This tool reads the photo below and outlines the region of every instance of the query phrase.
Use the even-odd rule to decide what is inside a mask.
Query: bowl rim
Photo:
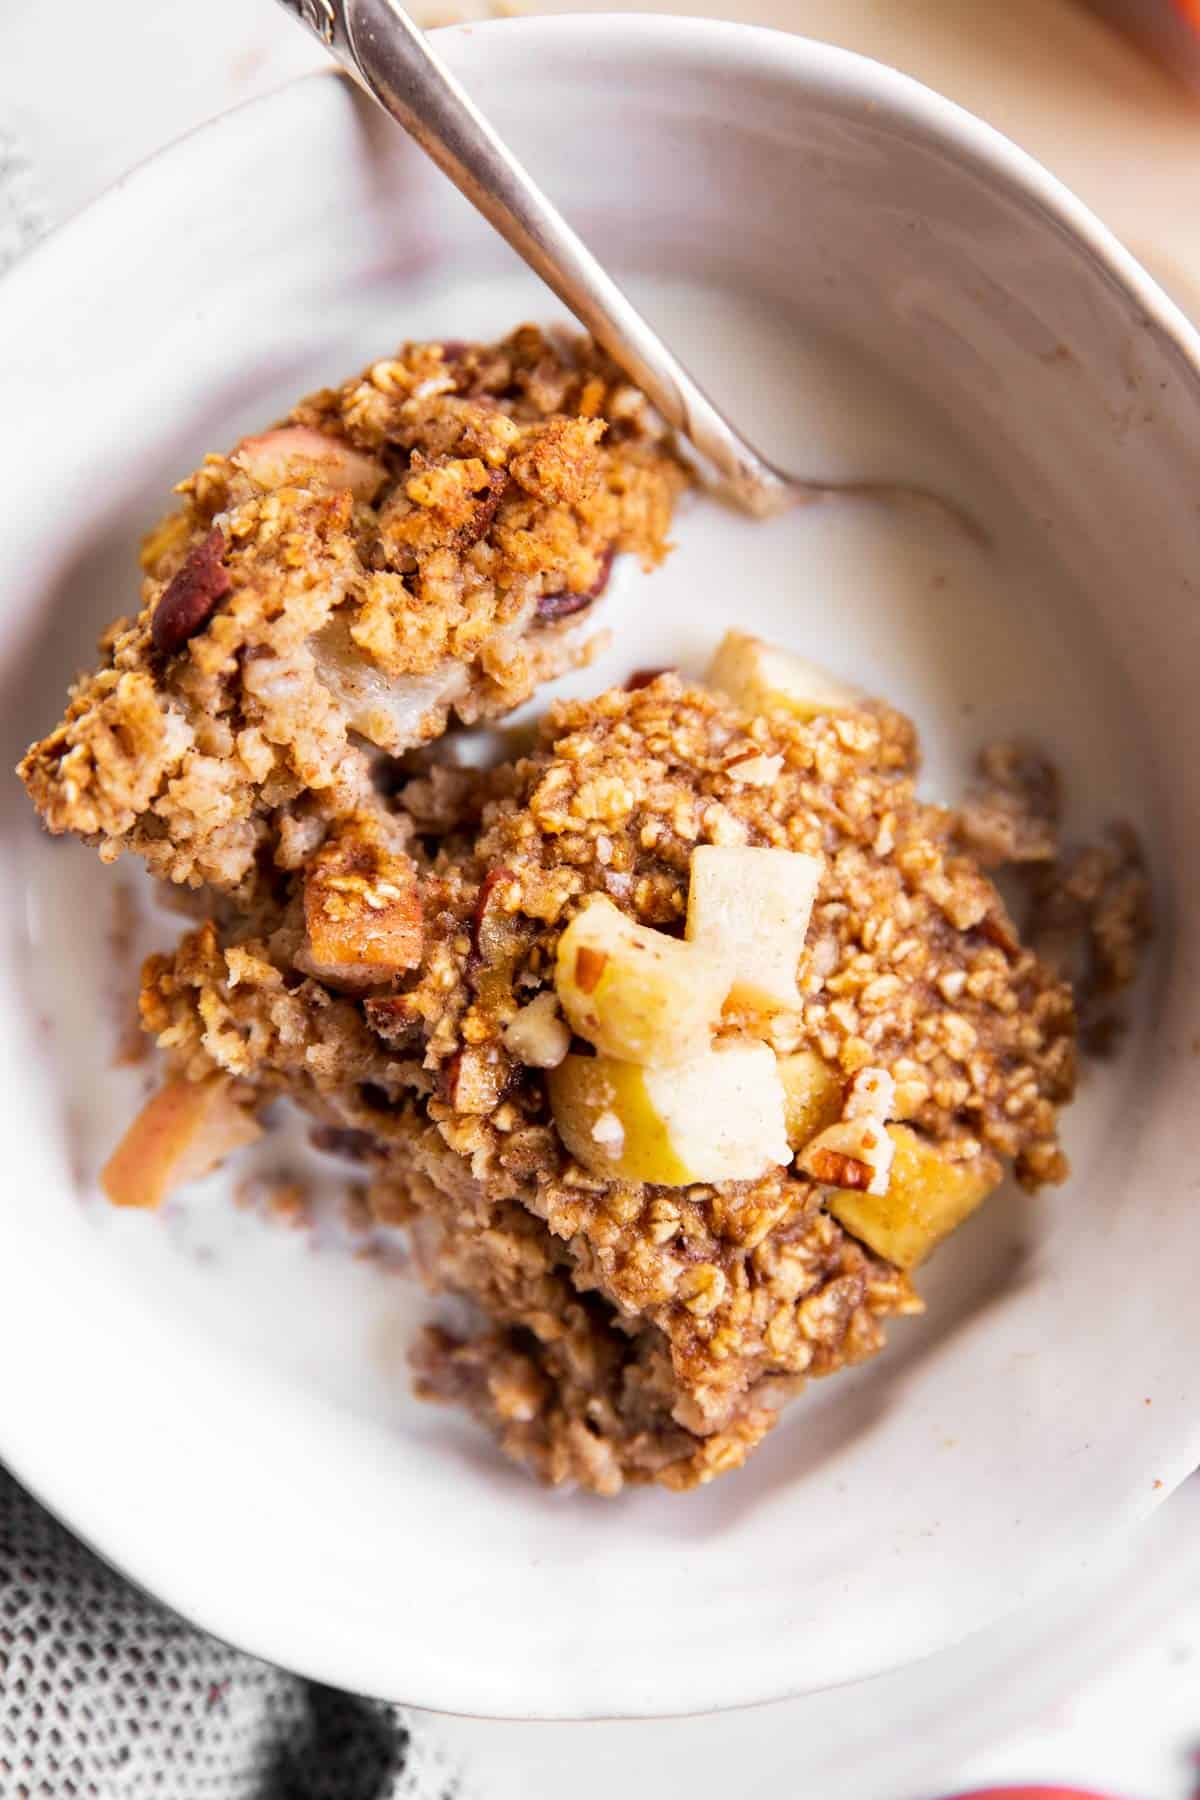
[[[791,79],[849,93],[869,79],[877,87],[871,102],[953,141],[965,158],[1000,175],[1032,197],[1135,298],[1149,320],[1173,341],[1200,379],[1200,329],[1098,215],[1034,155],[966,107],[913,76],[863,52],[776,27],[684,14],[605,10],[585,13],[528,15],[447,24],[430,30],[441,47],[482,37],[550,34],[560,40],[621,33],[631,48],[661,54],[685,41],[729,74],[732,64],[790,63]],[[58,253],[97,228],[118,207],[185,154],[202,153],[214,138],[263,115],[317,82],[350,80],[344,70],[333,64],[285,80],[267,92],[238,103],[197,124],[144,157],[86,203],[53,226],[5,272],[0,299],[39,277]]]
[[[591,43],[602,53],[656,58],[677,76],[682,56],[730,81],[755,72],[794,84],[798,90],[862,97],[891,120],[903,121],[948,146],[958,158],[1025,195],[1087,252],[1100,273],[1120,286],[1178,355],[1200,390],[1200,333],[1124,245],[1063,182],[998,130],[917,80],[861,53],[768,27],[677,15],[604,12],[502,19],[443,27],[435,34],[458,68],[454,46],[476,40],[548,38],[555,51],[567,45],[582,59]],[[281,1646],[267,1619],[230,1618],[226,1605],[198,1573],[178,1568],[171,1583],[150,1572],[136,1538],[90,1526],[79,1496],[79,1473],[51,1430],[34,1443],[9,1443],[7,1422],[0,1413],[0,1454],[17,1479],[90,1548],[139,1589],[217,1638],[323,1681],[348,1684],[335,1667],[318,1617],[307,1641]],[[135,214],[158,187],[179,182],[190,162],[207,157],[215,141],[237,142],[315,91],[314,83],[346,79],[333,68],[307,73],[212,117],[146,157],[80,210],[56,226],[0,282],[0,330],[8,311],[102,253],[110,220],[127,208]],[[468,1675],[451,1695],[430,1693],[419,1641],[391,1644],[386,1676],[378,1659],[373,1680],[360,1660],[348,1685],[434,1710],[507,1719],[689,1716],[787,1698],[804,1691],[784,1671],[771,1683],[727,1701],[718,1685],[681,1702],[642,1711],[602,1699],[596,1707],[522,1712],[490,1700],[477,1675]],[[1200,1460],[1200,1419],[1189,1444],[1171,1454],[1160,1489],[1084,1535],[1079,1550],[1095,1549],[1122,1523],[1134,1523],[1161,1502]],[[976,1618],[962,1627],[962,1636],[991,1621]],[[865,1657],[861,1678],[883,1672]],[[1047,1570],[1042,1585],[1050,1587],[1055,1573]]]

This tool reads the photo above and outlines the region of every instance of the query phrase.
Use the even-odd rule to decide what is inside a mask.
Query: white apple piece
[[[673,1186],[754,1179],[791,1160],[785,1125],[784,1096],[772,1050],[759,1042],[739,1040],[719,1045],[685,1063],[666,1068],[642,1068],[609,1056],[569,1055],[548,1077],[552,1111],[559,1134],[573,1158],[595,1176]]]
[[[727,631],[709,666],[706,677],[707,684],[722,693],[751,715],[764,710],[781,709],[802,720],[858,708],[864,700],[860,691],[840,681],[813,662],[739,630]]]
[[[593,896],[563,933],[559,943],[555,979],[562,1010],[573,1029],[605,1055],[657,1068],[683,1062],[707,1050],[730,985],[730,968],[719,956],[629,919],[605,896]]]
[[[311,642],[318,677],[344,714],[348,728],[390,754],[396,754],[440,730],[451,706],[464,696],[471,683],[464,663],[447,659],[428,674],[393,678],[377,665],[352,641],[346,619],[340,611]]]
[[[686,932],[688,942],[726,962],[734,973],[729,999],[735,1004],[766,1012],[794,1009],[802,1003],[796,973],[823,868],[822,858],[783,849],[700,846],[692,853]]]

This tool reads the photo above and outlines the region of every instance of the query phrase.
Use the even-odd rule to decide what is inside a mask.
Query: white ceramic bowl
[[[6,789],[0,1087],[7,1175],[0,1215],[0,1455],[77,1530],[145,1586],[214,1632],[325,1680],[437,1708],[501,1715],[645,1714],[718,1708],[847,1681],[915,1658],[974,1629],[1088,1559],[1099,1539],[1138,1518],[1199,1460],[1195,1077],[1200,829],[1189,786],[1199,759],[1200,344],[1177,312],[1085,210],[1018,150],[965,114],[896,74],[834,49],[749,28],[630,16],[510,22],[443,34],[442,48],[504,133],[617,268],[669,270],[774,296],[806,327],[857,341],[944,409],[1082,595],[1070,605],[927,600],[935,635],[916,645],[885,578],[842,610],[743,574],[774,527],[727,524],[733,564],[681,547],[612,665],[690,657],[737,610],[865,675],[919,715],[939,771],[967,751],[959,705],[1066,740],[1076,786],[1097,814],[1132,805],[1151,837],[1161,912],[1158,962],[1142,1021],[1118,1066],[1094,1082],[1072,1129],[1077,1178],[1057,1197],[994,1204],[933,1266],[929,1323],[897,1327],[889,1355],[805,1400],[745,1472],[686,1499],[645,1491],[613,1504],[545,1494],[502,1465],[468,1426],[408,1400],[402,1351],[415,1309],[406,1283],[234,1213],[219,1182],[159,1220],[109,1216],[92,1186],[98,1160],[136,1101],[141,1077],[108,1069],[115,962],[105,937],[114,878],[81,849],[40,840],[14,783]],[[131,540],[159,511],[165,484],[319,378],[336,378],[407,333],[458,329],[464,292],[505,256],[420,159],[333,78],[315,77],[214,123],[154,160],[50,241],[0,287],[0,578],[7,752],[47,725],[99,625],[131,602]],[[531,283],[521,309],[547,310]]]

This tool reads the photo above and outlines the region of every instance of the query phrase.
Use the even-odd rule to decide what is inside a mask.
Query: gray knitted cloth
[[[0,1795],[6,1800],[450,1800],[461,1791],[456,1777],[398,1709],[302,1681],[195,1631],[124,1582],[40,1508],[18,1484],[0,1468]]]

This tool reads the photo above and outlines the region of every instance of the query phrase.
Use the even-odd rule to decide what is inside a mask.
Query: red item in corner
[[[1171,73],[1194,87],[1200,88],[1200,0],[1089,0],[1091,7],[1147,50]]]
[[[1056,1786],[1008,1787],[972,1791],[949,1797],[948,1800],[1118,1800],[1117,1796],[1100,1794],[1096,1791]]]

